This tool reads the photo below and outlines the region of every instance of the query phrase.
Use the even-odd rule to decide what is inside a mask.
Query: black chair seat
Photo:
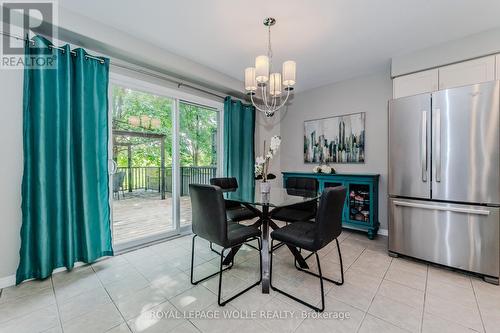
[[[293,246],[305,249],[309,251],[315,251],[319,250],[315,244],[316,230],[316,226],[314,222],[297,222],[288,225],[282,228],[275,230],[271,233],[271,237],[275,240],[290,244],[293,244]]]
[[[271,213],[271,219],[274,219],[282,221],[291,222],[299,222],[308,221],[315,218],[316,214],[316,210],[306,210],[298,209],[291,207],[285,207],[276,210],[276,211]]]
[[[261,233],[259,229],[251,226],[246,226],[235,223],[228,223],[228,231],[227,238],[228,244],[223,244],[224,247],[230,247],[242,243],[246,240],[253,237],[258,237]]]
[[[239,206],[241,207],[237,207],[226,210],[226,213],[228,221],[234,222],[238,222],[246,220],[249,220],[254,218],[258,215],[247,208],[243,206]]]

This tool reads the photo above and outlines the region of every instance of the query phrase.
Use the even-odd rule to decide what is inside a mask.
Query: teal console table
[[[328,174],[304,172],[283,172],[283,185],[288,177],[314,178],[318,180],[320,192],[327,187],[344,186],[348,190],[343,212],[343,227],[367,232],[368,238],[373,239],[377,233],[380,224],[378,217],[378,192],[379,174]]]

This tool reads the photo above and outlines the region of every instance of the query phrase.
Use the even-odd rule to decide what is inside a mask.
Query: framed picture
[[[313,120],[304,121],[304,163],[365,163],[365,113],[363,112]]]

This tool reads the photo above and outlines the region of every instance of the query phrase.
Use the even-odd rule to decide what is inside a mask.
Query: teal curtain
[[[17,283],[33,278],[42,279],[50,276],[55,268],[64,267],[71,269],[77,261],[89,263],[103,256],[113,255],[110,225],[110,211],[108,197],[108,90],[109,59],[102,58],[105,63],[86,57],[87,53],[82,49],[75,49],[76,55],[72,55],[68,44],[63,47],[64,51],[50,48],[50,42],[38,35],[34,38],[35,46],[26,45],[25,54],[27,60],[51,52],[56,62],[53,69],[46,68],[26,67],[24,71],[24,134],[24,171],[22,185],[22,216],[20,262],[16,277]]]
[[[254,146],[255,118],[255,108],[238,100],[232,100],[229,96],[225,98],[224,107],[224,147],[223,170],[225,176],[230,177],[236,177],[239,185],[240,195],[246,198],[252,198],[254,194],[254,163],[255,159]]]

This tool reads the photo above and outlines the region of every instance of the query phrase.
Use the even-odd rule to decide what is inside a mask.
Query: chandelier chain
[[[272,57],[273,57],[271,41],[271,26],[268,26],[268,56],[270,64],[269,67],[270,72],[272,72]]]

